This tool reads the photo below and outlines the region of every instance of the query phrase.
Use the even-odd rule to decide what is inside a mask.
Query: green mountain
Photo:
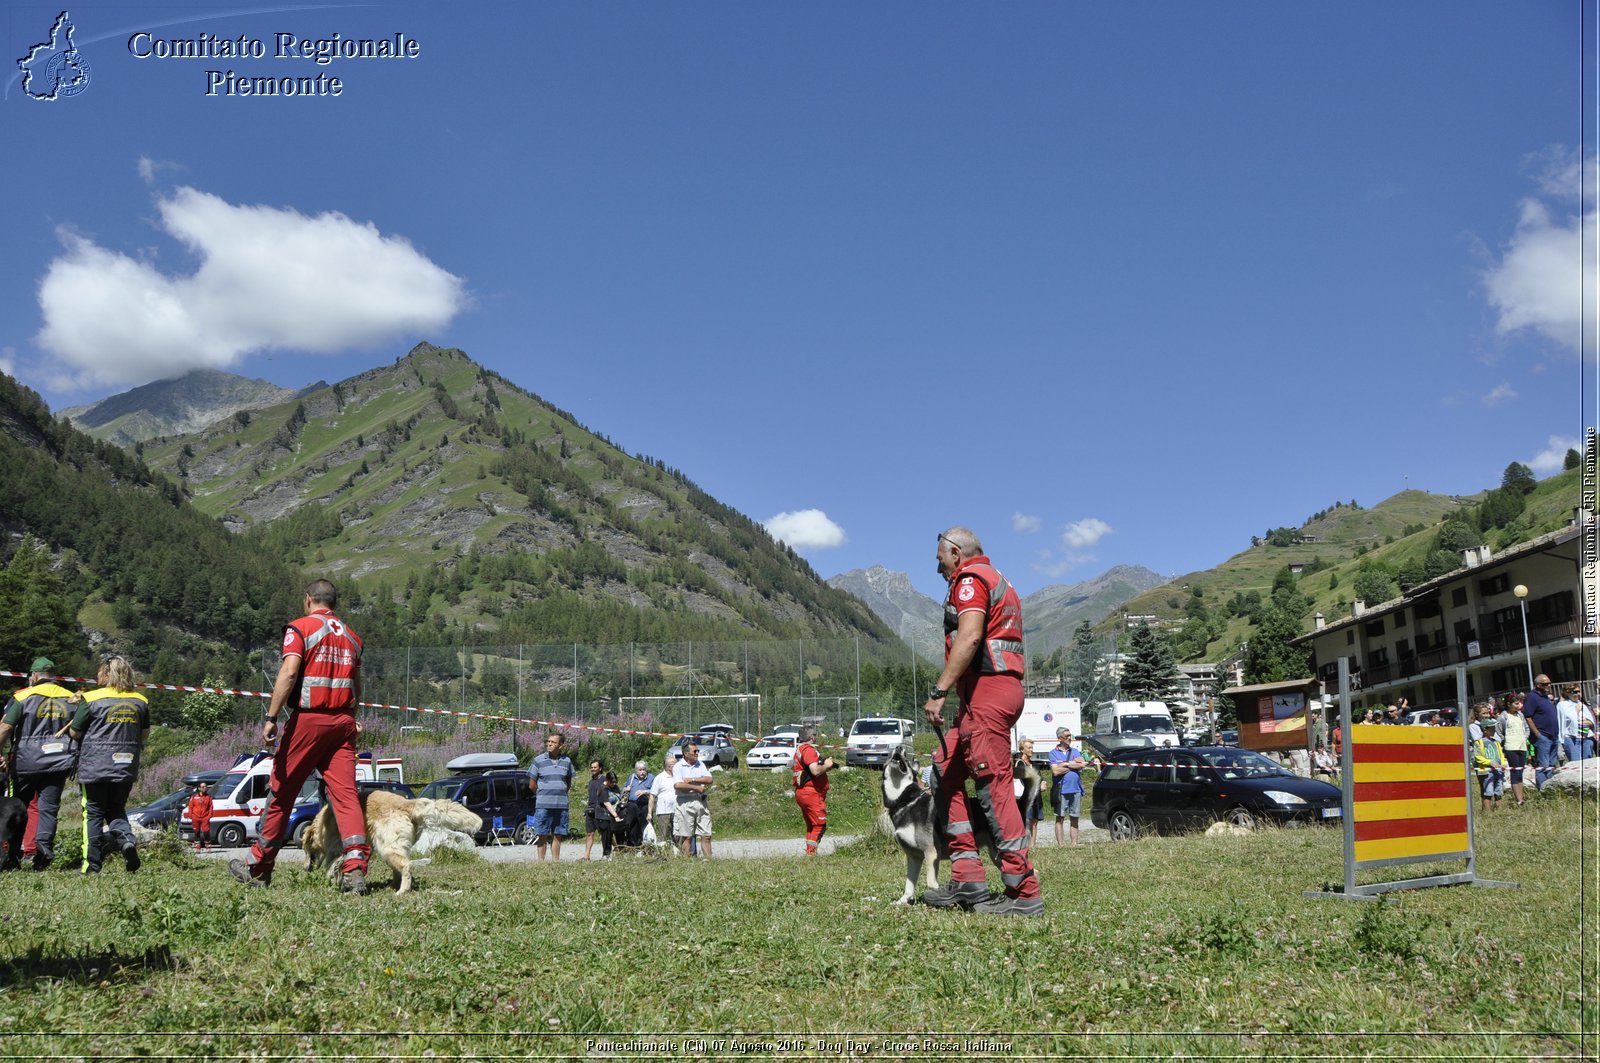
[[[142,672],[170,675],[214,673],[238,678],[259,670],[251,651],[275,643],[283,621],[298,605],[299,574],[259,544],[243,542],[187,503],[178,487],[127,452],[84,435],[51,414],[38,395],[0,373],[0,520],[5,570],[0,575],[0,667],[21,670],[35,654],[46,653],[72,674],[92,674],[92,651],[104,647],[131,652]]]
[[[240,535],[318,573],[357,578],[397,630],[430,622],[441,644],[453,629],[471,633],[472,641],[671,641],[697,639],[862,637],[887,644],[895,635],[855,597],[828,587],[805,561],[754,522],[701,490],[682,473],[646,456],[627,454],[565,413],[472,361],[461,351],[421,344],[396,362],[267,408],[238,412],[197,432],[151,440],[135,448],[145,461],[179,481],[196,507]]]
[[[174,380],[156,381],[87,406],[69,408],[61,412],[74,426],[94,438],[125,446],[160,436],[196,431],[239,411],[255,409],[292,399],[297,393],[262,380],[201,368]],[[326,385],[318,383],[306,391]]]

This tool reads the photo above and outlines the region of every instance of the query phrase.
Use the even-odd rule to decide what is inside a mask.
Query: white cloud
[[[776,539],[797,550],[834,548],[843,545],[847,539],[845,531],[822,511],[817,509],[808,509],[781,513],[766,521],[764,527]]]
[[[1041,518],[1017,512],[1013,514],[1012,523],[1013,531],[1020,534],[1033,534],[1038,532],[1042,525]]]
[[[1485,405],[1494,406],[1517,397],[1517,393],[1508,382],[1503,382],[1484,395],[1482,400]]]
[[[1547,447],[1527,463],[1535,473],[1547,475],[1562,470],[1567,452],[1579,448],[1579,440],[1575,437],[1549,436]]]
[[[1070,551],[1079,551],[1089,548],[1114,529],[1099,518],[1086,518],[1067,525],[1062,532],[1062,544]]]
[[[157,202],[163,228],[196,256],[200,264],[191,274],[164,273],[151,262],[110,250],[64,229],[59,234],[66,251],[49,265],[37,295],[44,323],[35,340],[62,361],[61,386],[122,385],[178,375],[196,367],[225,368],[251,352],[278,348],[321,353],[374,344],[393,336],[435,331],[447,324],[467,303],[463,282],[427,259],[402,237],[383,235],[373,226],[331,211],[310,218],[293,209],[230,204],[213,195],[184,187]],[[141,159],[141,173],[158,165]]]
[[[16,349],[10,345],[0,346],[0,371],[8,375],[15,376]]]
[[[1500,260],[1484,273],[1483,282],[1488,300],[1497,313],[1497,331],[1504,336],[1529,328],[1576,352],[1580,345],[1580,328],[1587,316],[1587,329],[1592,335],[1594,312],[1593,292],[1580,285],[1580,242],[1586,242],[1582,261],[1593,261],[1595,214],[1593,203],[1582,204],[1580,159],[1575,153],[1551,150],[1537,158],[1542,170],[1534,178],[1543,199],[1531,197],[1522,201],[1517,227]],[[1543,200],[1561,201],[1565,206],[1554,207]],[[1592,168],[1595,162],[1591,156],[1586,163]]]

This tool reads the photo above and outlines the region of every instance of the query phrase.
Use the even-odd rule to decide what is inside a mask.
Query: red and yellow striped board
[[[1468,822],[1468,777],[1462,728],[1379,725],[1353,725],[1350,746],[1355,860],[1358,864],[1373,861],[1444,859],[1468,856],[1470,850]]]

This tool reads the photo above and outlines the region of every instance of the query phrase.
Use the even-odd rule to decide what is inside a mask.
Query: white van
[[[900,718],[858,718],[852,725],[846,740],[846,764],[850,766],[884,765],[895,747],[902,747],[911,754],[914,726],[911,720]]]
[[[1026,698],[1021,715],[1012,730],[1012,753],[1019,752],[1022,741],[1030,739],[1034,742],[1034,764],[1047,764],[1050,750],[1057,745],[1056,731],[1063,726],[1068,727],[1076,738],[1081,734],[1081,703],[1079,698]]]
[[[1094,733],[1098,735],[1127,734],[1142,734],[1151,739],[1157,746],[1170,747],[1179,745],[1179,737],[1168,707],[1161,701],[1113,701],[1100,706],[1096,716]]]

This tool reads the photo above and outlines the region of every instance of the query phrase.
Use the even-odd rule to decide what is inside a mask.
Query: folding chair
[[[492,817],[490,836],[490,843],[494,845],[502,845],[515,844],[513,829],[505,825],[503,817],[499,815]]]

